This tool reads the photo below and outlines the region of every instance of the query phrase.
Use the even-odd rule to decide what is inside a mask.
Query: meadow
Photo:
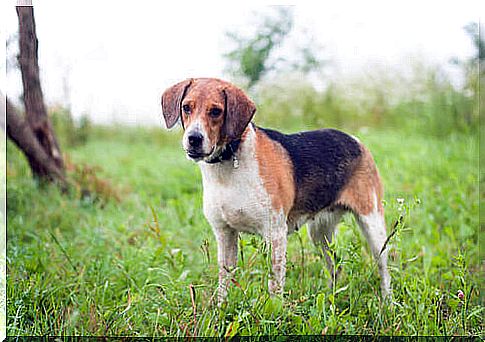
[[[202,213],[202,187],[199,167],[186,159],[180,145],[181,129],[167,132],[160,128],[82,126],[74,132],[59,118],[53,118],[65,154],[70,177],[75,184],[68,193],[61,193],[57,187],[38,183],[32,179],[25,159],[13,144],[7,141],[7,332],[8,336],[31,335],[186,336],[381,334],[386,335],[483,335],[484,296],[481,291],[479,241],[478,135],[476,129],[459,129],[462,121],[446,122],[450,115],[457,115],[456,94],[452,94],[456,107],[450,106],[446,93],[434,102],[406,102],[391,107],[372,102],[367,116],[360,116],[356,108],[348,108],[328,97],[300,96],[284,105],[263,101],[255,123],[289,132],[331,125],[355,135],[372,151],[385,185],[385,208],[390,244],[390,269],[394,294],[392,305],[383,303],[379,294],[379,276],[367,245],[352,216],[345,217],[332,248],[336,253],[336,262],[342,270],[333,291],[327,287],[328,275],[322,257],[308,239],[305,227],[289,237],[287,279],[283,298],[268,296],[266,284],[270,268],[268,248],[259,237],[241,234],[238,266],[234,273],[227,303],[219,309],[214,301],[217,285],[216,245],[212,232]],[[333,116],[316,108],[339,114]]]
[[[83,196],[75,191],[65,196],[54,186],[39,187],[29,176],[27,164],[14,147],[8,144],[7,188],[8,232],[7,260],[8,335],[128,335],[161,336],[260,334],[320,334],[465,335],[478,333],[482,330],[483,298],[480,292],[478,241],[477,141],[473,137],[457,135],[444,140],[387,131],[354,132],[373,152],[386,186],[385,209],[389,231],[401,214],[403,219],[391,241],[391,270],[395,304],[390,307],[382,304],[378,294],[378,275],[366,243],[351,216],[341,225],[334,247],[342,272],[334,292],[326,287],[327,276],[321,257],[309,242],[304,228],[289,238],[287,283],[283,300],[269,297],[266,291],[268,268],[267,248],[258,237],[242,235],[239,262],[227,305],[219,310],[212,301],[217,279],[215,244],[211,229],[202,215],[201,183],[198,168],[185,158],[177,143],[180,133],[153,132],[143,139],[140,131],[123,129],[108,137],[93,139],[83,146],[66,150],[73,163],[100,166],[95,175],[110,181],[98,197]],[[463,291],[465,298],[459,299],[457,291]],[[89,175],[89,167],[78,172]]]

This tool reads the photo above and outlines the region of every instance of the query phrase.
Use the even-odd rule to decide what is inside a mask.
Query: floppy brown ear
[[[225,110],[226,114],[224,126],[224,132],[229,142],[240,138],[245,129],[253,117],[256,111],[256,107],[254,104],[242,90],[234,86],[231,86],[224,89],[223,91],[225,98]]]
[[[169,88],[163,93],[161,102],[163,114],[167,129],[168,128],[171,128],[176,124],[181,113],[181,105],[182,101],[186,94],[188,89],[192,83],[193,79],[188,79],[178,83]]]

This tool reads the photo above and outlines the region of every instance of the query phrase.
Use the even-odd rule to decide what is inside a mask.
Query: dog
[[[239,231],[261,235],[271,247],[272,272],[268,281],[269,292],[273,295],[282,294],[284,289],[286,265],[287,235],[297,230],[306,222],[310,239],[322,250],[331,277],[328,285],[332,286],[335,275],[334,265],[328,249],[337,225],[345,212],[353,213],[369,244],[373,255],[377,260],[381,283],[381,296],[388,297],[391,293],[390,277],[387,267],[386,228],[382,203],[383,189],[378,171],[370,152],[358,139],[335,129],[323,129],[287,135],[274,130],[261,128],[251,122],[256,110],[255,105],[241,89],[225,81],[212,78],[191,78],[171,86],[162,95],[162,109],[166,127],[171,128],[180,122],[184,130],[182,144],[188,158],[198,163],[202,174],[203,188],[203,211],[214,232],[217,243],[219,274],[218,299],[220,304],[226,297],[230,271],[236,266]]]

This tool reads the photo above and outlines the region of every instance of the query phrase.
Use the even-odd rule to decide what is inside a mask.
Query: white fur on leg
[[[387,248],[380,254],[387,238],[386,231],[385,221],[382,213],[378,209],[377,196],[374,192],[374,207],[372,212],[367,215],[355,215],[358,222],[370,246],[373,255],[378,262],[378,267],[381,280],[381,293],[384,298],[390,296],[392,292],[390,284],[390,276],[387,267],[388,253]]]
[[[271,247],[272,273],[268,281],[268,289],[271,295],[283,294],[286,274],[286,262],[287,240],[288,230],[283,212],[278,213],[280,214],[271,215],[269,226],[268,233],[264,238],[270,243]]]

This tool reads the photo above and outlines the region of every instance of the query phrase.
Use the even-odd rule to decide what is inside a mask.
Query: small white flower
[[[404,198],[397,198],[397,200],[398,204],[402,205],[404,202]]]

